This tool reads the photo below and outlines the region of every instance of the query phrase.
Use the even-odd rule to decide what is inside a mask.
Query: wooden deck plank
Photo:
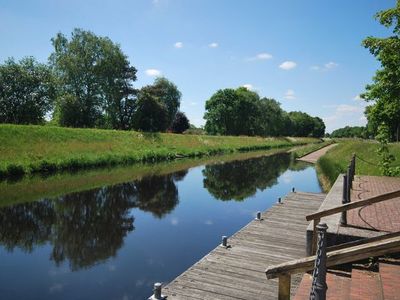
[[[306,230],[308,223],[305,219],[305,216],[317,210],[326,196],[322,194],[297,192],[289,194],[283,199],[281,204],[276,204],[268,210],[262,213],[262,221],[254,220],[227,239],[231,248],[225,248],[218,246],[203,258],[166,286],[163,290],[163,294],[167,295],[169,299],[239,299],[243,300],[252,299],[277,299],[278,286],[276,280],[267,280],[264,271],[267,266],[303,257],[305,253],[306,241]],[[294,280],[294,287],[291,291],[295,291],[298,280]]]

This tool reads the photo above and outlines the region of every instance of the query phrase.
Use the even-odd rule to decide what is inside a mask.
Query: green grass
[[[64,170],[72,170],[119,165],[125,165],[142,162],[153,162],[170,160],[180,157],[195,157],[208,156],[217,154],[258,150],[264,150],[316,142],[319,140],[310,138],[275,138],[216,136],[196,135],[161,134],[153,134],[130,131],[103,130],[97,129],[79,129],[44,126],[35,126],[13,125],[0,125],[0,177],[6,177],[25,174],[42,173]]]
[[[335,142],[333,141],[335,140],[327,140],[320,143],[310,144],[293,148],[291,152],[293,153],[295,158],[299,158],[304,156],[308,154],[318,150]]]
[[[39,200],[45,198],[53,198],[73,192],[80,192],[100,187],[138,180],[146,176],[159,175],[163,175],[188,169],[197,166],[212,163],[216,161],[221,162],[244,160],[251,158],[275,154],[286,150],[286,148],[263,151],[238,153],[191,159],[191,158],[175,160],[168,162],[162,162],[155,164],[137,164],[133,166],[119,166],[108,168],[82,170],[78,172],[68,172],[52,174],[51,176],[43,176],[39,175],[27,176],[20,180],[15,181],[11,180],[6,180],[0,181],[0,207]]]
[[[328,180],[328,187],[332,186],[340,173],[345,173],[353,153],[355,153],[357,157],[356,162],[356,174],[361,175],[369,175],[382,176],[381,171],[378,165],[380,159],[377,152],[379,145],[376,141],[369,141],[346,139],[341,140],[336,140],[340,144],[330,150],[317,161],[317,171],[323,174],[323,176]],[[397,158],[393,165],[400,165],[400,143],[389,144],[390,152]]]

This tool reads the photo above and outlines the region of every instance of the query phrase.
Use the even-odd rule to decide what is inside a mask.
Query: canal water
[[[305,163],[295,162],[287,152],[273,155],[237,160],[221,163],[216,162],[162,175],[150,175],[136,180],[29,202],[9,205],[0,208],[0,299],[146,299],[152,292],[153,282],[169,282],[219,244],[222,235],[231,235],[253,219],[257,211],[266,210],[294,187],[300,191],[321,192],[314,167]]]

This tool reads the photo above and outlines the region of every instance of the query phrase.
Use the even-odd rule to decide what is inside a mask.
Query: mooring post
[[[294,193],[295,192],[295,188],[293,186],[292,188],[292,192]]]
[[[347,189],[347,183],[346,185],[347,180],[347,176],[345,173],[343,176],[343,183],[342,200],[342,204],[348,203],[347,202],[347,194],[348,196]],[[347,225],[347,211],[343,211],[341,214],[341,218],[340,221],[341,225]]]
[[[327,272],[326,263],[326,250],[327,246],[326,244],[327,240],[326,233],[328,226],[324,223],[317,225],[318,237],[318,246],[316,256],[315,264],[313,273],[313,277],[312,286],[310,294],[310,299],[315,300],[326,300],[326,293],[328,288],[326,282],[326,270]]]
[[[261,213],[259,210],[256,215],[256,220],[261,221]]]
[[[161,300],[166,299],[166,296],[162,295],[162,283],[155,283],[153,289],[153,294],[152,296],[147,299],[149,300]]]
[[[222,236],[222,241],[221,246],[227,248],[227,236]]]
[[[278,203],[281,204],[281,197],[278,198]]]

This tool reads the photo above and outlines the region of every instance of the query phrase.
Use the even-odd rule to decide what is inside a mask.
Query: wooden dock
[[[276,264],[303,257],[306,253],[306,230],[308,223],[304,216],[317,211],[326,195],[311,193],[296,192],[288,194],[283,200],[281,204],[276,204],[262,214],[262,221],[254,220],[231,237],[228,238],[228,248],[218,246],[207,255],[170,283],[164,287],[162,292],[170,299],[277,299],[278,293],[277,280],[267,280],[264,272],[267,266]],[[298,277],[292,276],[292,294],[294,294],[301,279],[302,273]]]

